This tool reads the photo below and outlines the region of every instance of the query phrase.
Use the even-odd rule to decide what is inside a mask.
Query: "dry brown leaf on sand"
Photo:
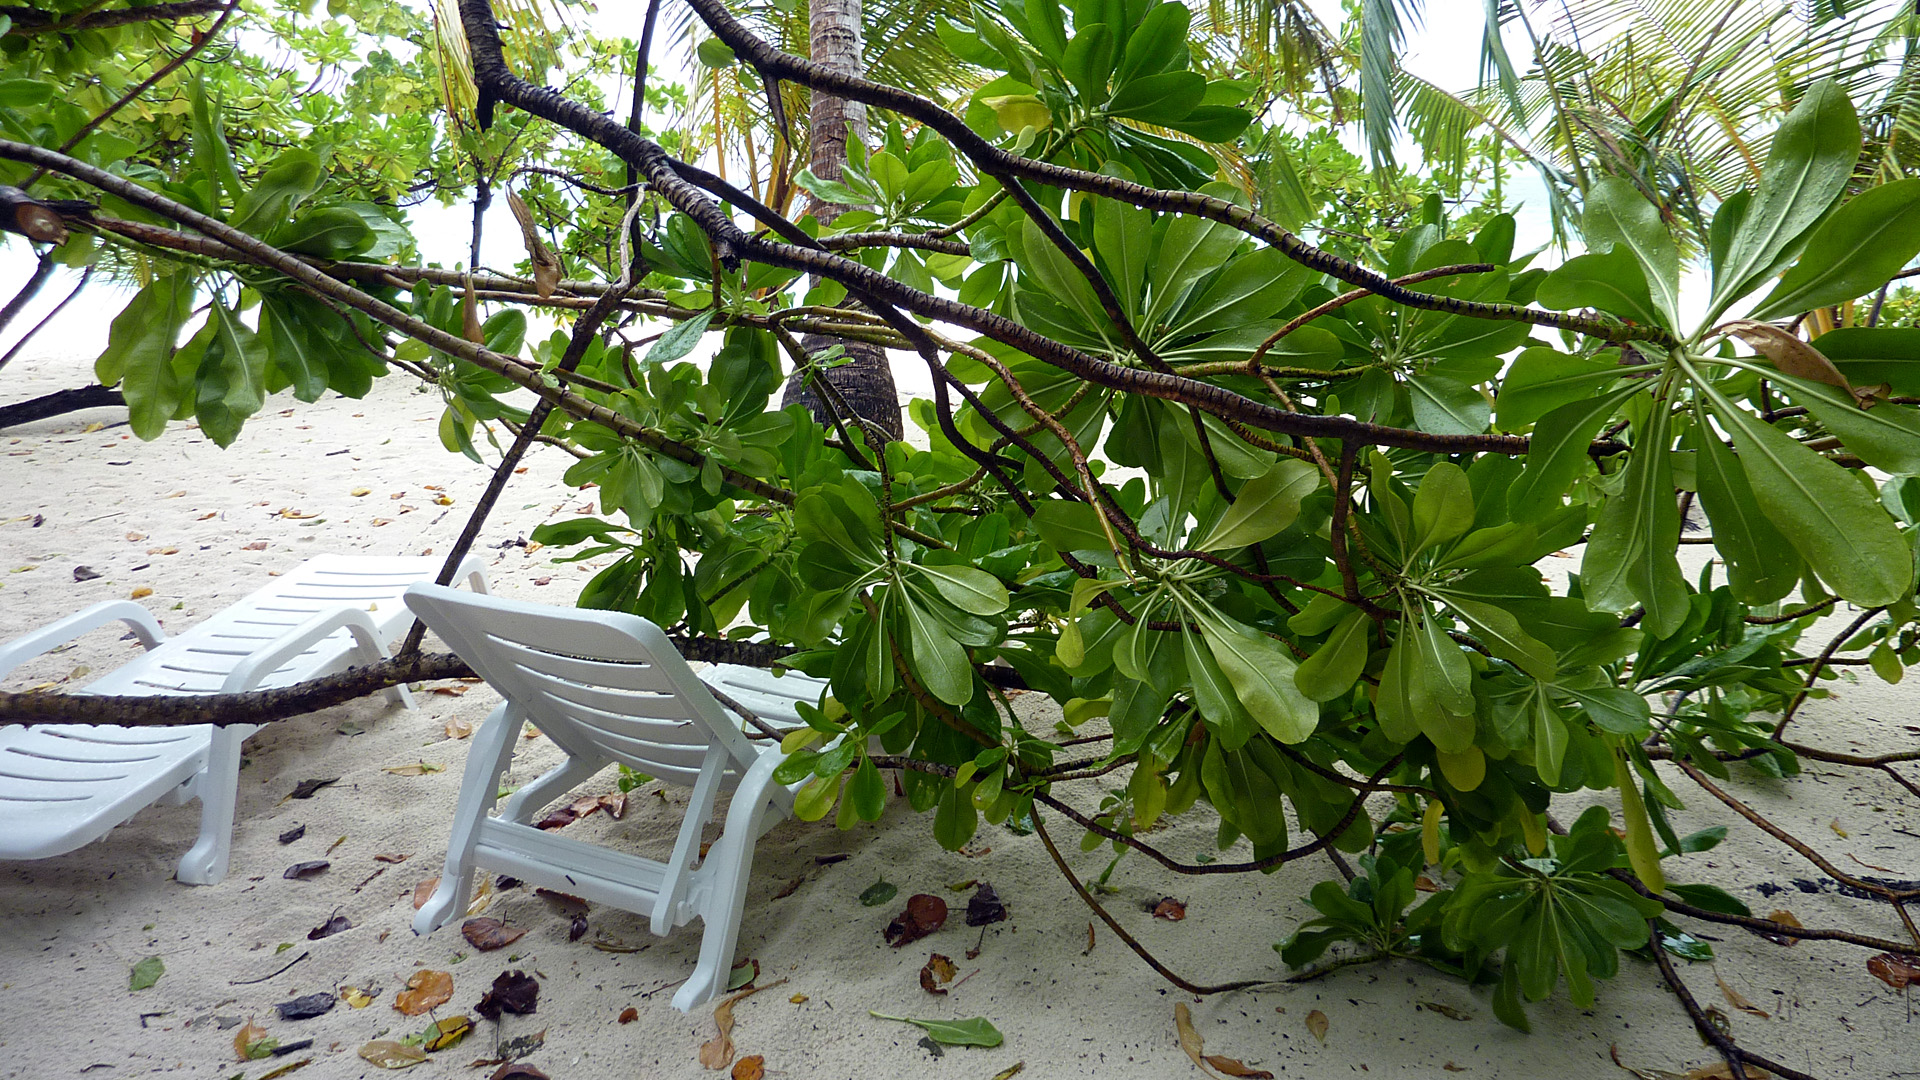
[[[412,897],[412,907],[416,910],[420,909],[431,898],[439,883],[440,877],[436,876],[422,881],[416,885]]]
[[[1770,1014],[1766,1011],[1758,1007],[1733,988],[1716,972],[1716,981],[1729,1005],[1741,1012],[1764,1019],[1769,1018]]]
[[[1180,921],[1186,919],[1186,903],[1176,898],[1168,896],[1158,901],[1150,910],[1153,917],[1169,921]]]
[[[1237,1060],[1220,1055],[1205,1055],[1205,1060],[1215,1068],[1227,1076],[1249,1080],[1274,1080],[1274,1074],[1269,1071],[1251,1068]]]
[[[931,994],[944,995],[948,992],[945,985],[953,980],[957,970],[950,958],[942,954],[933,953],[919,973],[919,981],[922,988]]]
[[[1896,990],[1901,990],[1916,982],[1920,982],[1920,957],[1889,953],[1881,953],[1867,960],[1867,968],[1870,973]]]
[[[1803,928],[1801,921],[1790,911],[1783,909],[1776,909],[1767,916],[1770,921],[1786,926],[1796,928]],[[1761,936],[1777,944],[1787,947],[1792,947],[1798,943],[1798,938],[1784,935],[1761,932]]]
[[[514,928],[497,919],[484,917],[466,920],[461,927],[462,934],[468,942],[480,951],[492,951],[509,945],[521,938],[527,931],[523,928]]]
[[[473,725],[468,721],[457,718],[447,720],[443,728],[445,735],[451,739],[464,739],[470,737],[473,731]]]
[[[268,1034],[265,1029],[250,1019],[236,1033],[233,1039],[233,1046],[240,1061],[249,1061],[255,1058],[248,1051]]]
[[[764,1060],[763,1055],[750,1055],[741,1058],[735,1063],[731,1072],[732,1080],[762,1080],[765,1075]]]
[[[409,1016],[419,1015],[451,999],[454,991],[453,977],[448,971],[420,970],[413,973],[405,989],[397,993],[394,1008]]]
[[[427,1062],[429,1058],[425,1052],[415,1047],[405,1045],[397,1041],[383,1039],[366,1043],[359,1050],[357,1055],[381,1068],[390,1069],[402,1069]]]
[[[1193,1026],[1190,1009],[1185,1002],[1175,1003],[1174,1014],[1179,1045],[1184,1052],[1201,1072],[1210,1076],[1215,1074],[1205,1060],[1203,1039]]]
[[[942,927],[948,918],[948,908],[944,900],[931,894],[916,894],[910,898],[904,911],[897,915],[883,931],[883,936],[889,945],[897,948],[929,935]]]
[[[732,1063],[735,1053],[735,1048],[730,1036],[735,1024],[732,1008],[735,1003],[764,989],[770,989],[786,982],[784,977],[763,987],[755,986],[739,991],[725,998],[716,1008],[714,1014],[718,1035],[701,1046],[698,1057],[701,1064],[709,1070],[725,1069]]]
[[[1316,1009],[1311,1011],[1307,1016],[1305,1022],[1309,1032],[1324,1045],[1329,1027],[1329,1020],[1322,1011]]]

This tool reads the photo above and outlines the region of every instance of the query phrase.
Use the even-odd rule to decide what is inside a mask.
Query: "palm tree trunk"
[[[855,414],[880,426],[892,439],[901,439],[903,429],[897,391],[885,350],[879,346],[820,335],[806,335],[801,344],[813,356],[837,344],[843,348],[848,361],[827,371],[826,378]],[[868,132],[865,104],[817,93],[813,94],[810,115],[811,143],[809,167],[817,177],[840,180],[850,138],[865,144]],[[809,13],[811,52],[814,62],[855,75],[864,74],[861,0],[811,0]],[[788,383],[783,400],[785,404],[801,403],[825,423],[831,417],[823,403],[817,400],[811,388],[797,376]],[[830,224],[847,206],[815,201],[808,211],[824,224]]]

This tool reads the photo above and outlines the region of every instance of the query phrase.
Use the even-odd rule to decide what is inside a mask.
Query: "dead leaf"
[[[1007,908],[990,884],[981,882],[974,895],[969,899],[965,921],[968,926],[978,927],[1005,920],[1008,916]]]
[[[1777,909],[1769,914],[1768,919],[1773,922],[1795,928],[1803,928],[1803,925],[1792,912],[1784,909]],[[1786,947],[1792,947],[1798,943],[1799,938],[1786,935],[1761,932],[1760,935],[1770,941]]]
[[[587,914],[590,910],[589,903],[584,898],[541,887],[535,887],[535,895],[544,901],[559,914]]]
[[[1771,361],[1776,368],[1786,374],[1844,389],[1865,407],[1871,404],[1872,392],[1856,391],[1832,362],[1814,347],[1791,333],[1768,323],[1744,319],[1730,321],[1714,329],[1713,333],[1738,338]]]
[[[771,899],[783,899],[794,894],[807,879],[802,875],[789,880],[782,888],[772,895]]]
[[[538,296],[543,300],[551,297],[562,277],[563,269],[561,261],[546,245],[539,236],[530,211],[517,194],[508,191],[507,201],[521,229],[523,244],[528,252]]]
[[[490,1020],[498,1022],[503,1011],[519,1015],[529,1015],[536,1012],[539,982],[522,971],[502,972],[475,1007],[475,1011]]]
[[[1089,955],[1096,945],[1095,928],[1093,922],[1089,920],[1087,932],[1087,947],[1083,952],[1083,956]]]
[[[763,1080],[765,1073],[763,1055],[750,1055],[739,1059],[734,1065],[731,1074],[732,1080]]]
[[[413,892],[412,905],[415,910],[420,909],[430,899],[438,885],[440,879],[436,876],[425,880],[417,884]]]
[[[319,940],[352,928],[352,922],[345,915],[334,915],[318,926],[309,931],[308,940]]]
[[[804,994],[796,993],[789,998],[791,1004],[803,1004],[810,1000],[809,996]]]
[[[1024,1070],[1024,1061],[1017,1061],[1012,1065],[1002,1070],[994,1075],[990,1080],[1009,1080]]]
[[[73,571],[73,578],[75,582],[83,582],[98,579],[101,575],[88,566],[78,564]]]
[[[278,835],[278,840],[282,845],[289,844],[302,838],[306,832],[306,824],[301,824]]]
[[[439,1020],[430,1030],[432,1034],[427,1037],[423,1044],[426,1050],[435,1052],[452,1047],[466,1037],[473,1030],[473,1024],[467,1016],[462,1015]]]
[[[271,1047],[261,1049],[268,1041],[267,1030],[250,1020],[235,1033],[232,1043],[239,1060],[244,1062],[262,1058],[271,1053]]]
[[[698,1052],[698,1059],[702,1066],[709,1070],[720,1070],[728,1067],[734,1058],[735,1048],[730,1036],[735,1023],[732,1008],[735,998],[729,997],[717,1006],[713,1015],[718,1032],[716,1037],[702,1044]]]
[[[367,1043],[359,1049],[358,1056],[383,1069],[403,1069],[426,1062],[430,1059],[425,1052],[415,1047],[407,1046],[397,1041],[383,1039]]]
[[[323,860],[312,860],[292,865],[284,872],[283,877],[291,880],[304,880],[317,875],[330,867],[330,862]]]
[[[1843,839],[1849,838],[1849,833],[1839,824],[1837,818],[1830,820],[1829,827],[1836,835]]]
[[[617,821],[623,819],[627,809],[628,803],[627,792],[614,792],[599,797],[599,803],[606,811],[609,817]]]
[[[309,799],[320,789],[338,782],[340,778],[336,776],[332,778],[314,779],[309,779],[299,782],[287,798],[292,799]]]
[[[957,970],[950,958],[942,954],[933,953],[919,973],[919,982],[922,988],[931,994],[944,995],[948,992],[944,984],[952,982]]]
[[[1324,1044],[1329,1026],[1329,1020],[1323,1012],[1317,1009],[1309,1012],[1306,1018],[1306,1025],[1309,1031],[1319,1041]]]
[[[1212,1075],[1205,1060],[1203,1039],[1193,1026],[1189,1007],[1183,1002],[1175,1003],[1174,1012],[1178,1042],[1183,1051],[1203,1074]]]
[[[465,277],[465,293],[462,305],[463,336],[467,341],[477,344],[485,344],[485,338],[475,284],[470,271]]]
[[[910,898],[904,911],[893,919],[882,934],[889,945],[896,948],[920,939],[940,929],[948,918],[948,909],[944,900],[931,894],[915,894]]]
[[[240,550],[247,551],[261,551],[266,550],[269,545],[266,540],[251,542],[242,546]]]
[[[338,1000],[331,992],[322,991],[275,1004],[275,1008],[281,1020],[301,1020],[310,1019],[322,1015],[331,1010]]]
[[[1465,1067],[1459,1066],[1449,1059],[1442,1066],[1443,1070],[1449,1072],[1455,1072],[1470,1071]]]
[[[1729,1005],[1741,1012],[1764,1019],[1769,1018],[1770,1014],[1756,1006],[1728,984],[1716,973],[1716,981]]]
[[[405,765],[385,767],[382,771],[391,774],[403,776],[417,776],[444,771],[446,766],[438,764],[420,761]]]
[[[351,497],[361,497],[370,494],[370,489],[362,487],[353,489],[349,493]]]
[[[474,729],[471,722],[457,718],[447,720],[443,727],[444,734],[450,739],[460,740],[470,737]]]
[[[1472,1014],[1445,1004],[1433,1001],[1423,1001],[1418,1004],[1428,1010],[1457,1021],[1468,1021],[1472,1019]]]
[[[372,1003],[378,991],[359,987],[346,986],[338,988],[338,996],[352,1008],[357,1009],[363,1008]]]
[[[143,586],[134,588],[129,595],[130,599],[141,599],[153,595],[153,589]]]
[[[450,1000],[453,996],[454,984],[453,978],[450,972],[423,969],[413,972],[405,989],[397,993],[393,1008],[409,1016],[419,1015]]]
[[[1274,1074],[1269,1071],[1251,1068],[1238,1060],[1219,1055],[1205,1055],[1205,1061],[1221,1073],[1230,1077],[1244,1078],[1244,1080],[1274,1080]]]
[[[583,914],[574,916],[570,922],[568,937],[569,942],[576,942],[586,935],[590,929],[587,917]]]
[[[1186,916],[1186,907],[1185,903],[1168,895],[1155,904],[1151,910],[1153,917],[1171,921],[1183,921]]]
[[[617,1022],[624,1025],[633,1022],[638,1019],[638,1009],[632,1006],[628,1006],[617,1016]]]
[[[404,862],[410,857],[410,853],[379,853],[374,856],[375,861],[388,864],[396,864]]]
[[[1911,984],[1920,981],[1920,956],[1882,953],[1867,960],[1867,968],[1870,973],[1896,990],[1903,990]]]
[[[479,951],[492,951],[510,945],[526,934],[525,928],[511,928],[498,919],[484,917],[466,920],[461,927],[462,936]]]

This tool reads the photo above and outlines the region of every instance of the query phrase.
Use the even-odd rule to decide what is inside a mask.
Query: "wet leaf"
[[[165,972],[164,964],[160,956],[154,955],[140,960],[131,967],[129,979],[129,991],[138,991],[153,987]]]
[[[461,930],[463,937],[478,950],[491,951],[510,945],[526,933],[525,928],[511,928],[500,920],[491,918],[475,918],[464,921]]]
[[[750,1055],[741,1058],[735,1063],[731,1072],[731,1080],[762,1080],[765,1074],[764,1059],[763,1055]]]
[[[435,1052],[455,1046],[473,1030],[473,1024],[467,1016],[462,1015],[439,1020],[424,1033],[423,1048],[431,1052]]]
[[[1867,960],[1867,968],[1870,973],[1896,990],[1903,990],[1911,984],[1920,981],[1920,956],[1882,953]]]
[[[306,825],[302,824],[278,835],[278,842],[283,845],[292,843],[302,838],[306,832]]]
[[[322,991],[278,1003],[274,1006],[282,1020],[301,1020],[310,1019],[324,1014],[333,1008],[337,1000],[332,993]]]
[[[618,1015],[617,1022],[621,1024],[626,1024],[631,1023],[638,1019],[638,1009],[632,1006],[628,1006]]]
[[[1183,921],[1186,917],[1186,906],[1184,902],[1169,896],[1161,899],[1150,909],[1153,917],[1169,921]]]
[[[239,1060],[246,1061],[263,1059],[272,1055],[273,1051],[278,1045],[278,1040],[268,1035],[264,1028],[250,1020],[237,1031],[233,1041],[233,1045]]]
[[[428,1055],[420,1049],[404,1045],[396,1041],[383,1039],[370,1042],[362,1046],[358,1052],[359,1056],[378,1067],[386,1069],[403,1069],[429,1061]]]
[[[1758,1007],[1733,988],[1716,972],[1716,980],[1728,1004],[1739,1011],[1763,1019],[1770,1018],[1770,1013]]]
[[[859,894],[859,901],[864,906],[870,907],[879,906],[888,902],[897,895],[898,887],[892,883],[879,879]]]
[[[966,925],[977,927],[1005,920],[1008,916],[1006,907],[990,884],[980,883],[976,892],[969,900],[965,919]]]
[[[922,1028],[934,1042],[944,1045],[990,1047],[1001,1045],[1005,1038],[986,1018],[978,1017],[950,1021],[921,1019],[888,1015],[870,1010],[869,1015],[880,1019],[908,1023]]]
[[[330,867],[330,862],[323,860],[315,860],[298,863],[290,867],[284,872],[283,877],[290,880],[305,880],[317,875]]]
[[[1323,1012],[1317,1009],[1309,1012],[1306,1018],[1306,1025],[1309,1031],[1319,1041],[1324,1044],[1329,1027],[1329,1020]]]
[[[416,761],[418,762],[403,765],[386,767],[382,771],[391,774],[403,776],[417,776],[444,771],[445,765]]]
[[[906,909],[894,918],[882,934],[888,944],[896,948],[920,939],[941,928],[949,915],[945,900],[930,894],[916,894],[909,898]]]
[[[931,994],[944,995],[948,992],[944,985],[953,981],[957,970],[950,958],[934,952],[919,973],[919,982],[922,988]]]
[[[475,1007],[475,1011],[490,1020],[498,1021],[503,1011],[519,1015],[533,1014],[536,1010],[539,987],[538,981],[524,972],[516,970],[511,972],[503,971]]]
[[[304,780],[298,783],[295,788],[287,797],[291,799],[309,799],[320,789],[338,782],[339,777],[315,779]]]
[[[450,1000],[453,994],[454,982],[450,972],[431,970],[419,970],[412,973],[405,989],[397,993],[394,1008],[408,1016],[419,1015]]]
[[[353,926],[351,922],[345,915],[334,915],[320,925],[310,930],[307,936],[309,940],[318,940],[349,929]]]

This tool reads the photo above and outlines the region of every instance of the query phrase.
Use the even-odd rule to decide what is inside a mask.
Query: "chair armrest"
[[[166,635],[152,614],[143,607],[129,600],[117,600],[99,603],[6,643],[0,646],[0,679],[4,677],[20,664],[70,642],[91,631],[114,621],[125,622],[147,650],[165,641]]]
[[[488,581],[485,572],[483,559],[476,555],[468,555],[463,560],[449,583],[456,588],[463,578],[467,579],[470,590],[480,595],[491,595]]]
[[[220,693],[238,693],[250,690],[289,659],[299,655],[338,629],[344,627],[349,629],[362,649],[385,657],[386,650],[371,616],[365,611],[357,608],[342,607],[317,614],[246,657],[230,671],[221,688]]]

